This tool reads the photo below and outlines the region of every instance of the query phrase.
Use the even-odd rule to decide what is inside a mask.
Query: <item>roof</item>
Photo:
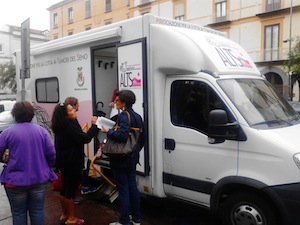
[[[77,0],[64,0],[62,1],[57,3],[53,5],[46,9],[49,11],[62,6],[66,5],[66,4]]]

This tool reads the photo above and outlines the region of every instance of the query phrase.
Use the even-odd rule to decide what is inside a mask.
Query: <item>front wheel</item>
[[[253,193],[245,192],[240,192],[231,194],[225,202],[222,207],[222,214],[224,225],[279,225],[279,221],[277,220],[276,215],[273,208],[264,199]]]

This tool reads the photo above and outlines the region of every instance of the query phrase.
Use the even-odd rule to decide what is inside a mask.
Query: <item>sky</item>
[[[30,29],[46,30],[50,30],[50,20],[49,22],[50,16],[49,11],[46,9],[55,4],[64,0],[0,0],[0,7],[1,11],[0,16],[0,28],[5,24],[19,26],[26,20],[30,17]]]

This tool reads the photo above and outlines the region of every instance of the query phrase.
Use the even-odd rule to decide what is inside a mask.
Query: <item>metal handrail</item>
[[[86,132],[88,131],[88,123],[86,123],[82,126],[82,130]],[[87,143],[86,145],[85,143],[86,149],[86,155],[89,159],[89,143]]]
[[[89,169],[93,171],[93,175],[94,177],[96,171],[109,185],[113,187],[114,189],[109,195],[109,197],[113,196],[117,191],[115,188],[116,188],[116,184],[115,184],[99,170],[94,164],[95,160],[97,159],[97,155],[96,155],[92,158],[91,162],[90,167]],[[84,131],[88,131],[88,124],[86,123],[82,126],[82,130]],[[87,153],[86,155],[89,159],[89,143],[87,143],[86,146]]]
[[[101,177],[108,183],[113,187],[115,188],[116,186],[116,184],[115,184],[107,177],[96,167],[95,167],[94,163],[97,158],[97,156],[94,156],[91,162],[91,167],[97,172],[98,172]]]

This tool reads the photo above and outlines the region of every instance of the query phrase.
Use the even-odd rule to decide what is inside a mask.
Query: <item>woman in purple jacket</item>
[[[31,122],[34,115],[34,109],[30,102],[25,101],[15,103],[11,113],[15,119],[16,123],[3,131],[0,135],[0,156],[8,148],[10,152],[9,160],[1,175],[0,181],[4,186],[10,203],[14,225],[27,225],[27,210],[29,213],[31,225],[44,225],[44,210],[45,192],[48,186],[48,182],[57,179],[51,168],[54,164],[55,160],[55,149],[49,133],[45,129],[38,125]]]

